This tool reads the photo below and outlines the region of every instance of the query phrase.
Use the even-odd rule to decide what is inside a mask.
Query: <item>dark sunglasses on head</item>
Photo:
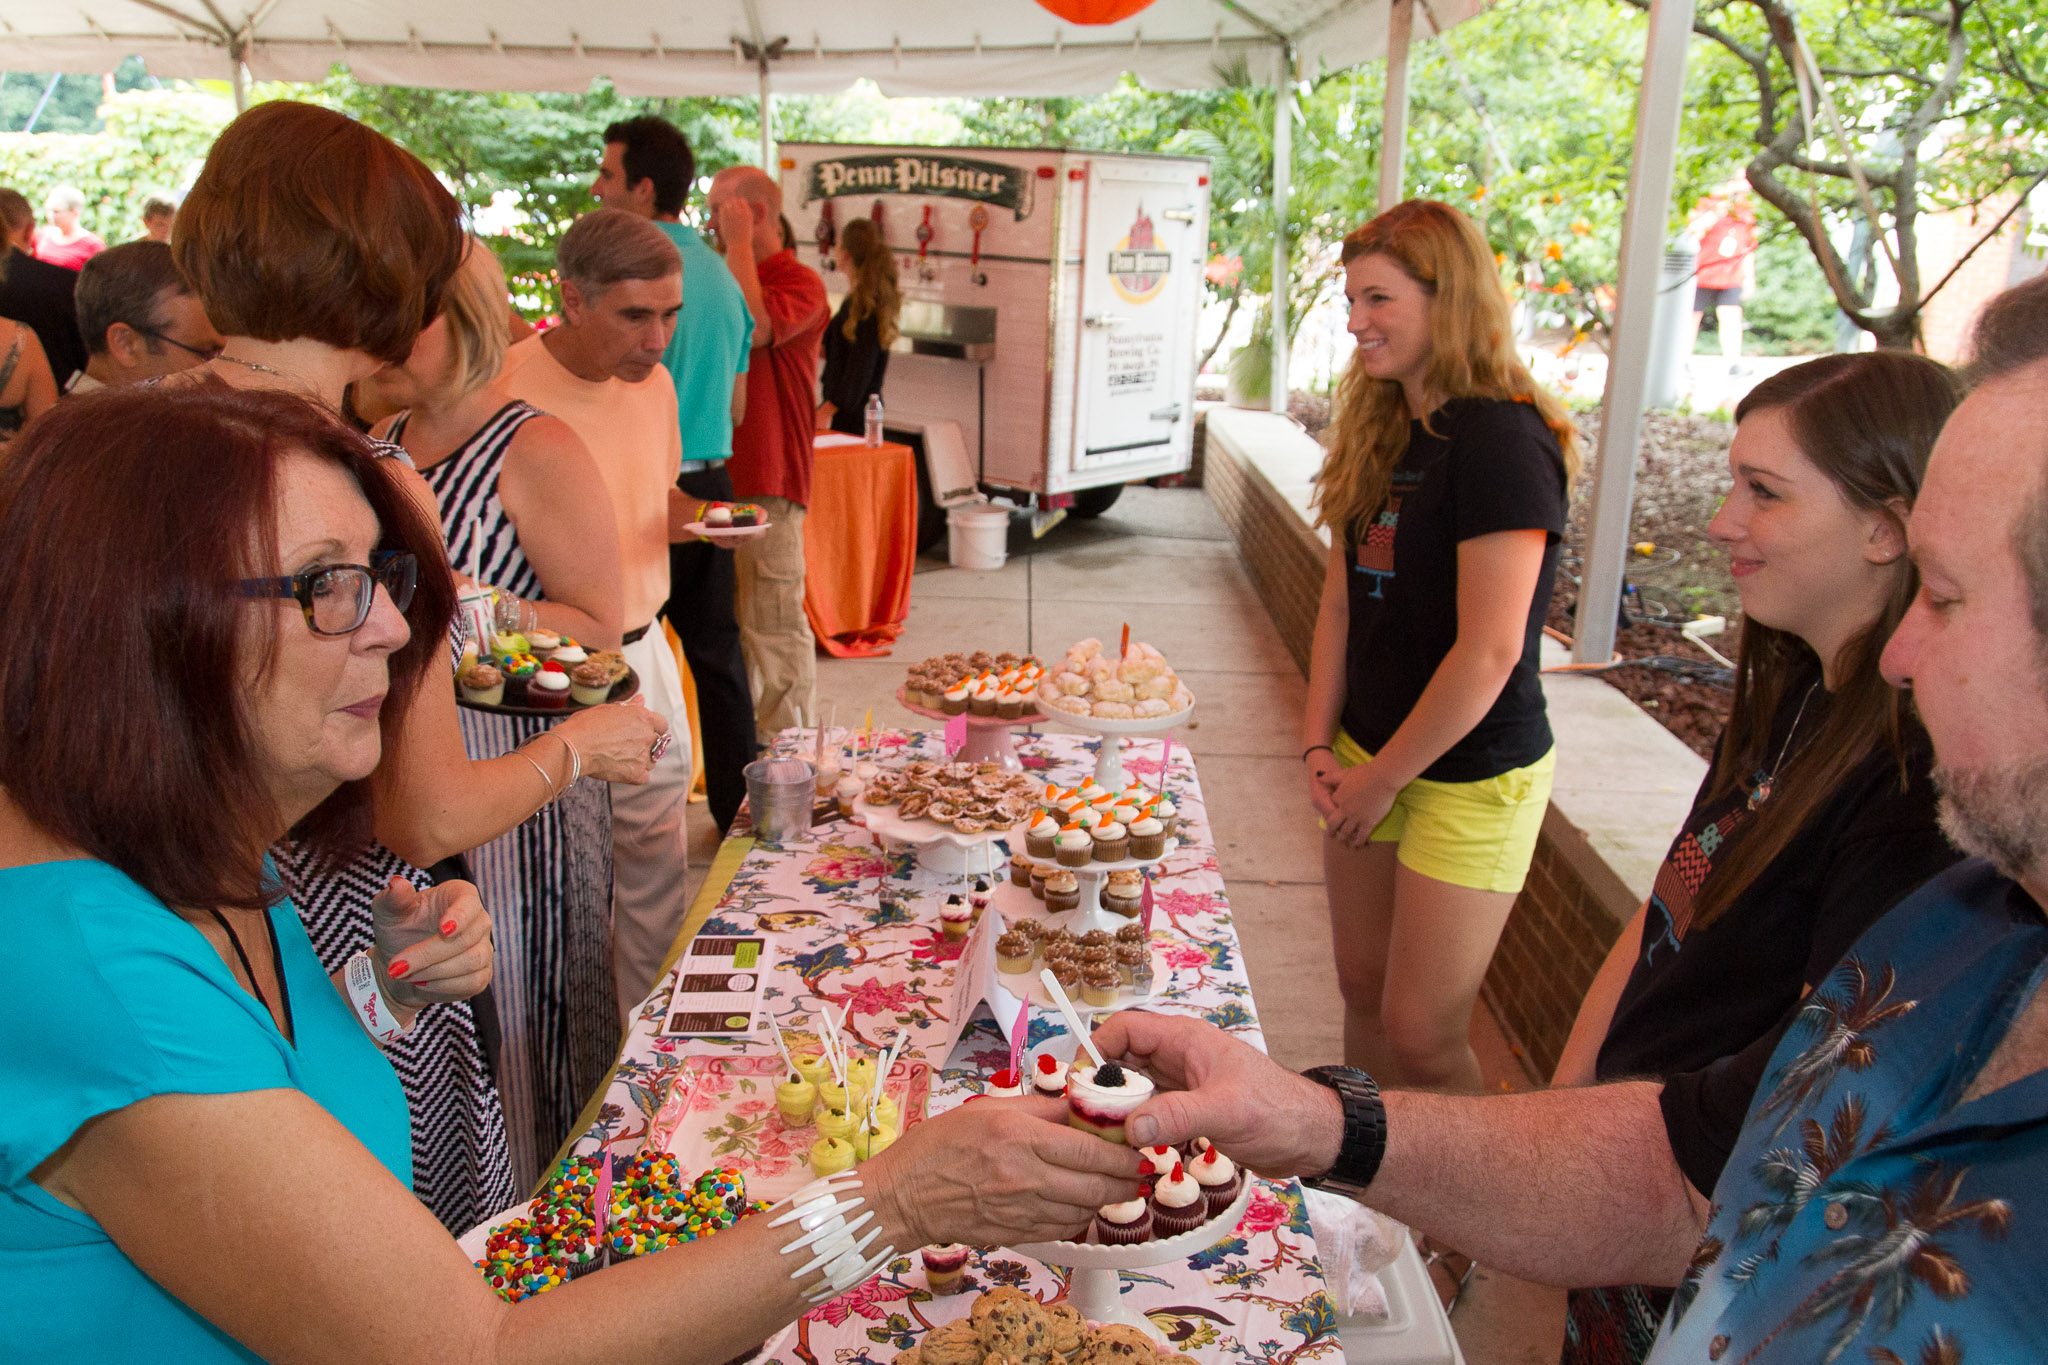
[[[398,551],[373,551],[370,565],[344,564],[319,565],[289,576],[240,580],[240,594],[254,598],[293,598],[300,604],[310,630],[319,635],[342,636],[358,630],[368,618],[377,585],[382,585],[401,615],[409,608],[418,581],[418,563],[413,553]]]

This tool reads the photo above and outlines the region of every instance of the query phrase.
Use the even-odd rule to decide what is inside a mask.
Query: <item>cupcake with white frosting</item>
[[[1134,1199],[1104,1206],[1099,1209],[1092,1227],[1093,1241],[1105,1245],[1134,1245],[1148,1240],[1152,1234],[1154,1216],[1148,1199],[1142,1195]]]
[[[1231,1159],[1212,1146],[1186,1164],[1187,1171],[1201,1188],[1206,1204],[1207,1214],[1212,1217],[1222,1214],[1242,1191],[1244,1176]]]
[[[1203,1188],[1186,1172],[1184,1165],[1176,1164],[1169,1173],[1158,1180],[1154,1187],[1151,1201],[1154,1229],[1160,1237],[1171,1237],[1197,1228],[1210,1217]]]

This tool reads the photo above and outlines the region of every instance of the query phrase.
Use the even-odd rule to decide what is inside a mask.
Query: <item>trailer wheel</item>
[[[1085,519],[1099,518],[1115,504],[1124,488],[1123,484],[1113,484],[1079,491],[1074,494],[1074,501],[1071,511],[1074,516]]]

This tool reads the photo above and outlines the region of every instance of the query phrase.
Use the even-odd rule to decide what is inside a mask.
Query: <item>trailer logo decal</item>
[[[1033,180],[1016,168],[998,163],[941,154],[873,154],[823,159],[812,164],[804,175],[802,204],[859,194],[919,195],[965,199],[1009,209],[1019,221],[1031,213]]]
[[[1108,268],[1113,289],[1128,303],[1141,304],[1148,302],[1163,291],[1171,265],[1171,253],[1156,248],[1154,226],[1140,204],[1136,217],[1127,235],[1110,254]]]

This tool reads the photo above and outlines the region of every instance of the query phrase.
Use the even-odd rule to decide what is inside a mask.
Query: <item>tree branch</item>
[[[1999,235],[2006,224],[2026,203],[2033,190],[2048,180],[2048,170],[2043,170],[2022,190],[2017,193],[2013,201],[1984,234],[1977,239],[1936,283],[1922,294],[1910,309],[1905,310],[1909,315],[1917,316],[1961,270],[1980,248]]]

